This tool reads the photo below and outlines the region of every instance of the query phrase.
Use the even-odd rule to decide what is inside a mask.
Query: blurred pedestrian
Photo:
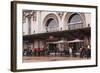
[[[72,49],[73,48],[69,47],[69,54],[71,58],[72,56]]]

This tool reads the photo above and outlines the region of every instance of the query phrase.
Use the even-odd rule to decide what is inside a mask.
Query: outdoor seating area
[[[40,50],[40,48],[36,48],[33,50],[29,49],[25,49],[23,52],[23,56],[33,56],[31,57],[38,56],[58,56],[62,57],[60,56],[64,57],[62,56],[71,57],[76,57],[85,58],[83,57],[90,58],[91,56],[91,49],[86,48],[82,48],[78,51],[74,51],[73,49],[71,53],[69,49],[61,51],[59,49],[53,50],[46,49]]]
[[[34,57],[32,58],[37,57],[58,57],[73,58],[83,58],[81,59],[87,58],[91,58],[91,50],[90,39],[91,41],[90,34],[91,36],[90,31],[91,30],[89,26],[88,28],[79,29],[71,30],[69,32],[69,30],[57,32],[39,33],[41,34],[28,35],[24,36],[23,37],[24,42],[23,46],[24,50],[23,48],[23,57]]]

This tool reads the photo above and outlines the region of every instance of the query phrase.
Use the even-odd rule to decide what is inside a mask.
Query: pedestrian
[[[69,47],[69,54],[71,58],[72,56],[72,49],[73,48]]]
[[[91,56],[91,50],[89,45],[87,46],[87,50],[86,54],[87,58],[90,58]]]
[[[80,53],[80,57],[82,58],[86,56],[86,48],[82,47]]]

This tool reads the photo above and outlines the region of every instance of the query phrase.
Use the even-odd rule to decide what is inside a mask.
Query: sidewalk
[[[24,55],[23,60],[23,62],[39,62],[52,61],[57,61],[70,60],[87,60],[87,58],[74,57],[57,57],[59,56],[55,57],[56,56],[49,57],[45,56],[37,57],[25,57]],[[90,59],[90,58],[89,57],[89,59]]]

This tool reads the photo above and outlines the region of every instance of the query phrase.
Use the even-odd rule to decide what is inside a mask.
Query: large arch
[[[52,18],[49,18],[46,23],[46,26],[49,27],[58,27],[58,25],[56,20]]]
[[[56,24],[54,26],[55,28],[55,26],[58,27],[57,29],[59,29],[59,25],[59,20],[56,14],[52,13],[51,13],[47,15],[46,15],[44,19],[43,20],[43,24],[47,31],[48,31],[47,28],[49,25],[49,24],[53,26],[53,25],[55,22]],[[53,23],[52,25],[51,23],[52,23]],[[53,27],[52,26],[52,28],[53,28]],[[53,31],[53,30],[52,29],[52,31]],[[54,29],[54,31],[55,31],[55,30]]]
[[[68,28],[69,22],[71,18],[75,15],[79,15],[82,21],[83,24],[83,28],[86,24],[86,22],[84,13],[80,13],[72,12],[67,12],[64,17],[64,20],[63,20],[65,28],[69,29]]]

